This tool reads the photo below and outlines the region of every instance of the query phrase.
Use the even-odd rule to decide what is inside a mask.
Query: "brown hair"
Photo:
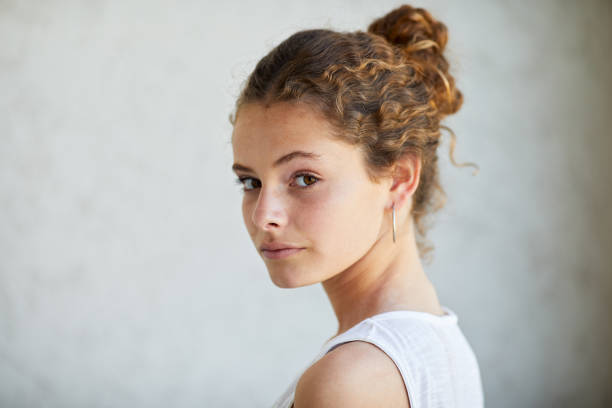
[[[256,102],[266,106],[279,101],[305,102],[314,108],[333,124],[340,139],[362,148],[369,177],[375,182],[387,172],[399,157],[406,153],[417,153],[423,162],[418,187],[413,196],[412,213],[418,235],[424,239],[427,230],[423,217],[442,208],[446,200],[445,192],[440,185],[437,161],[437,149],[441,135],[440,128],[446,129],[452,136],[450,158],[454,165],[458,166],[453,157],[455,135],[449,128],[439,123],[444,117],[458,111],[463,101],[462,93],[456,88],[454,79],[449,73],[449,64],[443,54],[448,37],[446,26],[432,17],[425,9],[403,5],[371,23],[367,31],[343,32],[321,29],[299,31],[282,42],[260,60],[251,74],[236,103],[235,114],[230,116],[230,122],[234,125],[240,106]],[[418,238],[417,242],[421,259],[433,249]]]

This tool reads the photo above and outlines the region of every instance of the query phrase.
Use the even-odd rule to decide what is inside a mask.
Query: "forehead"
[[[236,120],[232,136],[232,143],[235,159],[239,161],[270,154],[276,155],[280,152],[286,152],[290,150],[315,150],[323,156],[335,156],[355,150],[353,146],[341,141],[334,137],[334,128],[322,115],[306,105],[286,102],[278,102],[267,107],[257,103],[248,104],[240,108]]]

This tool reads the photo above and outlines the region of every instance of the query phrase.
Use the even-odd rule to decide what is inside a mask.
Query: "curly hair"
[[[411,213],[417,230],[417,241],[420,257],[423,258],[434,248],[426,243],[425,235],[427,230],[424,217],[442,208],[446,201],[446,195],[439,182],[437,151],[441,135],[440,129],[446,129],[452,137],[450,152],[450,159],[455,166],[477,166],[472,163],[457,164],[453,157],[456,136],[451,129],[440,124],[443,118],[458,111],[463,101],[463,95],[455,86],[455,80],[449,73],[449,63],[443,54],[448,38],[446,25],[434,19],[425,9],[404,5],[371,22],[367,31],[339,32],[326,29],[315,29],[299,31],[280,43],[258,62],[236,102],[235,113],[229,117],[234,126],[241,105],[252,103],[260,103],[266,106],[276,102],[287,101],[304,102],[324,115],[336,131],[334,136],[363,149],[368,176],[375,182],[389,171],[398,158],[407,153],[416,153],[421,159],[422,166],[418,187],[414,194]]]

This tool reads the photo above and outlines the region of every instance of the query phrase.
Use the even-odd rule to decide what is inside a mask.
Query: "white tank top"
[[[412,408],[484,408],[484,399],[480,372],[477,360],[473,351],[458,325],[458,316],[450,309],[442,305],[445,315],[439,316],[430,313],[406,310],[386,312],[365,319],[343,333],[325,342],[316,357],[305,367],[271,408],[290,408],[293,404],[296,386],[303,372],[327,353],[343,343],[359,340],[374,344],[386,353],[394,362],[402,376]]]

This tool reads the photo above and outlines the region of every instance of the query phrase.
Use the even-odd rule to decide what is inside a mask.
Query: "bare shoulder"
[[[373,344],[363,341],[353,341],[339,346],[324,356],[304,372],[300,378],[296,387],[294,402],[295,408],[302,408],[383,407],[410,408],[409,400],[401,374],[395,364],[387,354]]]

